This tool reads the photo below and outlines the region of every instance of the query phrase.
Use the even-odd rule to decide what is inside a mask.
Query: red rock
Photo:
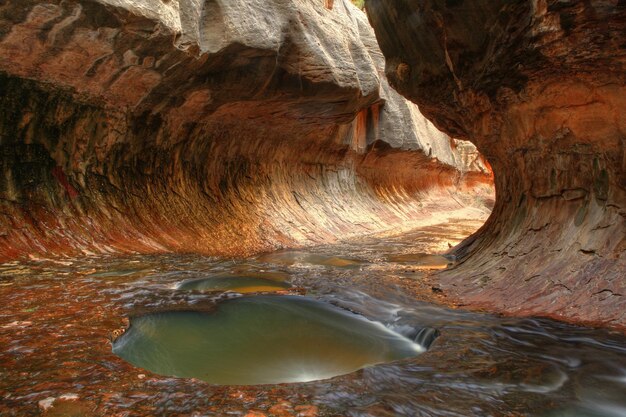
[[[626,41],[626,7],[618,1],[586,2],[547,0],[425,2],[416,0],[392,2],[368,0],[367,12],[387,61],[388,78],[396,89],[419,105],[421,111],[439,127],[453,136],[471,140],[488,160],[495,174],[497,198],[492,216],[484,227],[455,251],[462,261],[456,269],[439,274],[442,288],[465,304],[518,315],[543,315],[566,320],[626,328],[626,140],[626,50],[622,47]]]
[[[297,413],[297,417],[315,417],[318,415],[319,411],[318,407],[317,407],[313,405],[298,405],[300,406],[295,406],[294,409]]]
[[[192,2],[186,10],[176,2],[137,0],[107,1],[8,0],[0,8],[0,127],[4,181],[0,193],[0,259],[129,252],[184,252],[235,256],[284,247],[325,243],[388,229],[410,227],[431,214],[444,216],[475,192],[489,199],[491,174],[470,145],[459,146],[425,119],[414,106],[391,89],[382,75],[384,63],[365,15],[345,0],[326,5],[320,1],[297,4],[256,0],[245,7],[202,9],[204,3]],[[267,16],[260,18],[256,11],[265,9]]]
[[[245,413],[245,417],[266,417],[268,416],[264,413],[259,411],[253,411],[249,411],[246,415]]]
[[[283,401],[278,403],[271,406],[268,411],[270,415],[277,417],[289,417],[293,416],[293,408],[291,403]]]

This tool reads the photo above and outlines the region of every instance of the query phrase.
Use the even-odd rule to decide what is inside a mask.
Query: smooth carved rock
[[[464,1],[368,0],[367,11],[386,59],[386,72],[393,87],[419,105],[421,111],[440,128],[454,136],[471,140],[492,164],[496,180],[497,202],[488,224],[457,250],[464,261],[456,270],[439,275],[446,288],[464,302],[517,314],[538,314],[621,327],[626,327],[626,146],[626,2],[620,0],[584,1],[528,0]]]
[[[472,163],[410,103],[389,88],[382,70],[385,63],[365,14],[346,1],[188,0],[10,0],[0,3],[0,253],[0,259],[82,253],[179,251],[229,255],[323,242],[403,225],[429,214],[429,202],[439,210],[458,206],[450,195],[476,187],[488,194],[489,172],[479,158]],[[434,203],[434,196],[443,196],[443,202]]]

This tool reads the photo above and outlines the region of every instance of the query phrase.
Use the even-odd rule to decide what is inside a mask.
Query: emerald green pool
[[[251,385],[310,381],[324,379],[352,372],[370,365],[416,356],[424,350],[421,346],[380,324],[326,303],[300,296],[251,296],[221,302],[215,311],[208,312],[192,311],[175,311],[149,314],[131,319],[131,327],[113,346],[113,352],[135,365],[162,375],[197,378],[215,384]]]

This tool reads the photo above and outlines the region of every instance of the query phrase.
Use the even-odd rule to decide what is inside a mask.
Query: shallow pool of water
[[[259,272],[255,275],[219,275],[187,280],[177,284],[175,288],[180,290],[199,291],[231,291],[241,293],[250,293],[282,291],[291,287],[287,282],[270,279],[263,272]]]
[[[626,337],[622,334],[534,318],[517,319],[450,309],[424,300],[423,293],[432,289],[427,273],[409,262],[393,261],[393,256],[441,253],[478,227],[478,223],[460,222],[426,228],[397,237],[379,237],[301,251],[282,262],[285,253],[237,261],[186,255],[94,257],[0,265],[0,296],[4,303],[0,316],[0,416],[37,416],[46,405],[58,410],[79,410],[84,415],[108,416],[113,415],[241,416],[252,415],[281,416],[543,416],[626,416]],[[256,294],[178,289],[179,283],[219,276],[271,274],[292,286],[285,291],[303,289],[311,300],[357,318],[359,326],[373,321],[380,330],[406,340],[420,339],[433,345],[422,354],[398,360],[365,360],[360,363],[376,364],[329,379],[279,385],[213,385],[197,378],[164,376],[123,360],[113,352],[110,338],[128,327],[128,317],[134,323],[117,341],[132,336],[133,329],[142,327],[136,318],[181,318],[183,328],[191,315],[206,325],[206,315],[226,307],[230,322],[246,329],[244,336],[254,333],[258,325],[264,335],[274,331],[290,345],[300,330],[280,314],[279,325],[270,329],[266,319],[252,327],[254,313],[237,319],[237,311]],[[367,355],[379,355],[384,342],[368,336],[355,347],[332,329],[334,348],[319,345],[326,357],[365,350]],[[349,266],[324,261],[333,258],[353,260]],[[273,355],[272,349],[266,346],[258,352],[261,359]],[[231,359],[231,369],[243,369],[244,360]],[[182,331],[179,338],[195,337],[194,331]],[[439,333],[435,341],[423,328]],[[276,356],[280,364],[291,349]],[[371,353],[367,346],[382,343]],[[316,314],[306,312],[297,319]]]
[[[247,385],[314,381],[346,374],[368,366],[415,356],[424,350],[420,345],[378,323],[320,301],[301,296],[253,296],[233,299],[219,303],[213,311],[175,311],[149,314],[132,319],[130,329],[114,343],[112,351],[135,365],[163,375],[198,378],[211,383]]]

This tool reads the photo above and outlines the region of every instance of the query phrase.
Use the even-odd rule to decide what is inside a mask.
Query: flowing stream
[[[619,333],[575,326],[538,318],[512,318],[455,310],[425,300],[441,296],[427,271],[448,267],[455,259],[440,255],[479,226],[479,222],[457,221],[396,236],[381,236],[303,250],[270,253],[247,259],[219,259],[192,255],[106,256],[0,265],[0,296],[4,304],[0,314],[0,415],[142,416],[165,415],[198,416],[583,416],[626,416],[626,337]]]

